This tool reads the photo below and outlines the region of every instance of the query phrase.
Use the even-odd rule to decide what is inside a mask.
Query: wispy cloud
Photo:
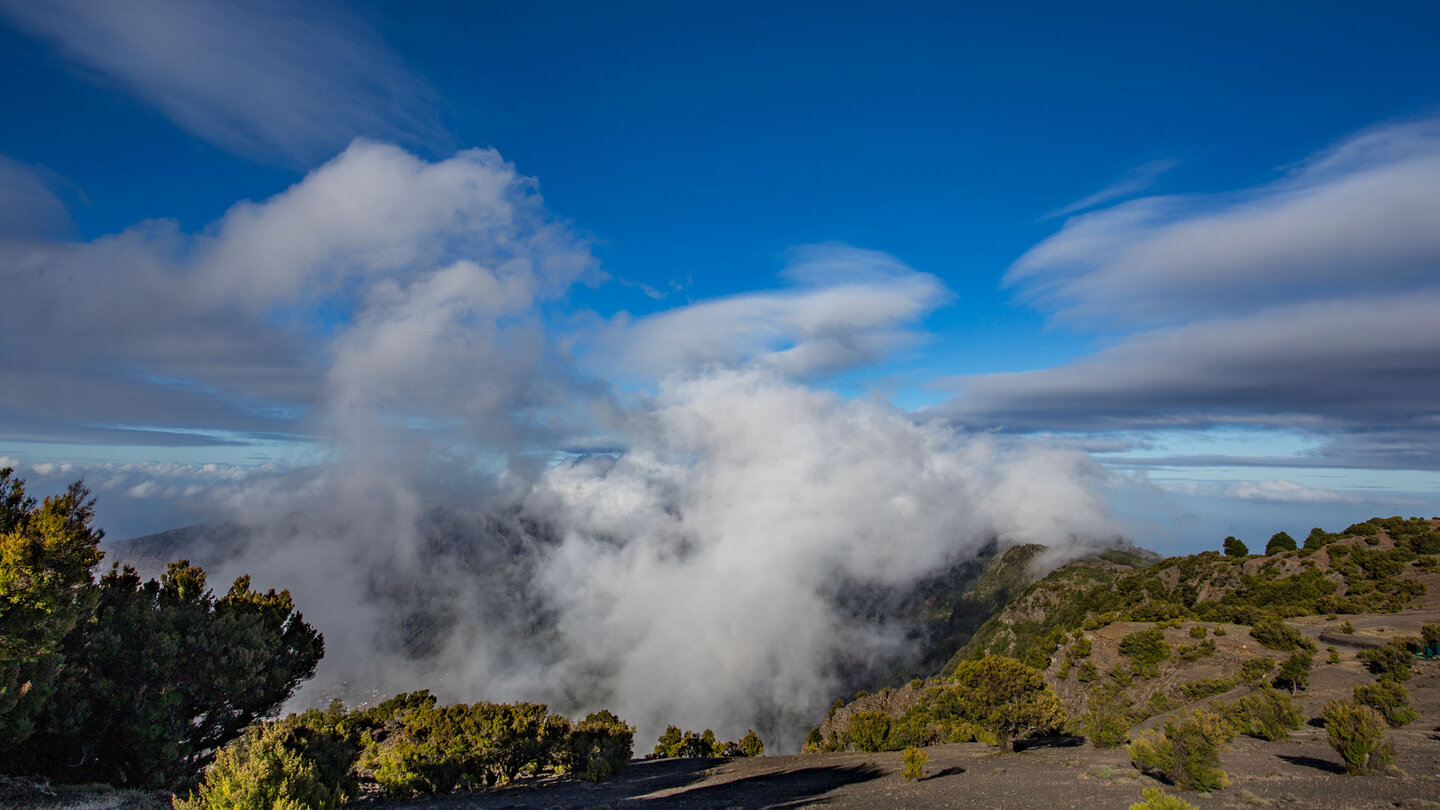
[[[362,19],[333,3],[288,3],[277,0],[114,0],[110,2],[0,0],[0,13],[15,26],[53,45],[59,53],[101,80],[115,84],[152,105],[186,131],[229,150],[260,159],[303,165],[333,154],[356,136],[396,139],[404,143],[428,143],[445,139],[432,103],[433,95],[369,30]]]
[[[1152,161],[1130,169],[1114,184],[1043,216],[1041,220],[1063,217],[1093,208],[1103,204],[1139,193],[1151,187],[1160,176],[1175,167],[1178,162],[1172,159]]]
[[[604,370],[651,377],[717,366],[753,364],[796,376],[833,372],[872,363],[921,338],[914,324],[947,300],[949,293],[936,277],[915,271],[887,254],[840,244],[825,244],[798,249],[783,275],[791,286],[774,292],[751,293],[679,307],[633,321],[624,315],[602,329],[592,364]]]
[[[1109,346],[1060,367],[1017,373],[983,375],[947,381],[962,394],[936,411],[964,423],[1024,430],[1120,430],[1162,427],[1202,429],[1217,425],[1253,425],[1309,431],[1323,440],[1315,453],[1333,465],[1370,466],[1381,445],[1389,448],[1391,466],[1430,469],[1440,466],[1440,428],[1434,414],[1440,385],[1440,206],[1440,121],[1428,120],[1377,128],[1310,159],[1273,184],[1220,195],[1139,199],[1075,219],[1017,261],[1007,276],[1025,298],[1053,310],[1062,321],[1118,334]]]
[[[1174,494],[1211,496],[1258,503],[1286,504],[1367,504],[1402,507],[1407,506],[1424,506],[1430,504],[1428,500],[1309,486],[1284,479],[1250,481],[1208,482],[1173,481],[1156,483],[1160,488]]]
[[[55,192],[54,187],[59,181],[45,170],[14,161],[0,154],[0,238],[48,238],[67,234],[74,226],[65,205]]]

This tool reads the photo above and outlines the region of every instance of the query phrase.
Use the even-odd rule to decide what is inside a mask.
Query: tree
[[[1064,708],[1039,671],[1011,658],[999,656],[987,656],[980,659],[963,662],[955,671],[950,688],[962,719],[994,734],[1000,751],[1013,751],[1013,740],[1021,734],[1055,728],[1063,724],[1065,717]]]
[[[1249,556],[1248,548],[1244,542],[1233,536],[1227,536],[1223,542],[1223,551],[1226,556],[1235,557],[1240,557]]]
[[[248,576],[238,578],[224,597],[218,599],[207,589],[205,572],[183,560],[171,564],[159,580],[144,582],[132,568],[114,568],[100,580],[94,618],[74,628],[61,647],[67,663],[30,743],[14,757],[15,766],[63,780],[161,786],[192,775],[217,751],[257,719],[272,715],[302,681],[312,675],[323,653],[323,638],[296,613],[288,591],[252,592]]]
[[[1275,686],[1288,685],[1292,697],[1298,689],[1306,689],[1309,683],[1310,671],[1313,666],[1313,653],[1302,649],[1292,654],[1282,662],[1275,682]]]
[[[47,497],[38,505],[25,491],[23,479],[12,478],[13,468],[0,468],[0,751],[21,746],[33,732],[36,718],[52,693],[64,659],[61,645],[66,636],[92,613],[97,598],[90,569],[101,559],[98,543],[104,532],[91,527],[94,502],[81,481],[72,484],[64,495]]]
[[[1303,547],[1308,550],[1317,550],[1337,538],[1318,527],[1314,527],[1304,542]]]
[[[1265,554],[1270,555],[1285,551],[1293,551],[1297,549],[1297,545],[1295,541],[1288,533],[1282,531],[1273,535],[1266,545]]]
[[[748,757],[753,757],[762,755],[764,751],[763,743],[752,728],[739,742],[739,747],[742,753]]]

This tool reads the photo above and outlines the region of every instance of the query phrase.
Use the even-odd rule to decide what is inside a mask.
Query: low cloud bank
[[[0,306],[4,367],[26,384],[0,386],[10,423],[73,441],[210,441],[222,447],[283,439],[313,447],[293,472],[114,468],[106,480],[131,501],[202,499],[230,536],[248,537],[239,558],[217,564],[214,585],[244,571],[266,586],[287,587],[327,640],[327,658],[305,700],[341,691],[353,698],[430,686],[450,700],[544,700],[567,712],[609,707],[640,725],[643,740],[673,722],[734,737],[754,726],[780,749],[792,748],[846,681],[914,656],[893,616],[855,596],[896,591],[946,570],[992,542],[1041,542],[1067,548],[1114,533],[1101,494],[1105,476],[1083,453],[1042,443],[968,436],[939,424],[920,424],[896,408],[811,387],[824,374],[860,366],[923,337],[916,323],[949,296],[939,281],[884,254],[831,244],[797,251],[780,290],[688,306],[642,319],[583,317],[578,331],[558,332],[548,314],[575,284],[604,278],[581,240],[549,215],[533,184],[492,151],[471,151],[431,164],[390,146],[360,142],[271,200],[240,203],[200,236],[155,221],[89,244],[0,243],[15,294]],[[605,373],[641,382],[613,389]]]

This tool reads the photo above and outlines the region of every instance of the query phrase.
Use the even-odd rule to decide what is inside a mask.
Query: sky
[[[1215,547],[1229,533],[1259,545],[1275,530],[1337,529],[1375,514],[1440,514],[1440,49],[1440,7],[1424,2],[1128,3],[394,3],[0,0],[0,279],[0,456],[42,493],[82,475],[98,496],[100,521],[115,539],[207,520],[244,488],[325,465],[384,434],[383,467],[425,436],[421,464],[506,480],[592,453],[622,458],[644,443],[635,419],[695,407],[695,390],[756,402],[747,374],[962,435],[1080,454],[1094,466],[1113,526],[1136,542],[1171,554]],[[748,425],[783,444],[793,420]]]

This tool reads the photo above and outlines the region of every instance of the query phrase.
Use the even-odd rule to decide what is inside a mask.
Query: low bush
[[[1328,703],[1322,711],[1321,717],[1324,722],[1330,746],[1342,757],[1347,773],[1364,774],[1386,769],[1394,761],[1386,741],[1386,723],[1383,717],[1372,708],[1347,700],[1339,700]]]
[[[1118,652],[1132,659],[1132,671],[1135,675],[1157,677],[1159,664],[1170,657],[1169,647],[1164,638],[1163,630],[1158,627],[1153,627],[1131,633],[1122,638]]]
[[[1190,628],[1189,634],[1192,638],[1201,639],[1206,638],[1208,632],[1206,626],[1202,625],[1195,625]]]
[[[1228,691],[1236,686],[1239,682],[1239,676],[1226,676],[1201,679],[1185,683],[1180,686],[1180,690],[1188,700],[1195,701]]]
[[[1181,788],[1208,791],[1223,788],[1229,781],[1220,767],[1219,752],[1234,738],[1235,730],[1224,716],[1214,712],[1197,711],[1165,724],[1163,733],[1146,732],[1129,745],[1126,751],[1137,768],[1164,779]]]
[[[1240,677],[1248,683],[1257,684],[1264,680],[1275,667],[1275,661],[1267,657],[1255,657],[1242,662]]]
[[[1251,629],[1251,634],[1259,644],[1268,648],[1283,651],[1294,650],[1298,648],[1315,649],[1315,644],[1290,625],[1272,616],[1263,616],[1255,621]]]
[[[187,799],[176,797],[173,802],[176,810],[330,810],[343,806],[354,789],[349,769],[359,751],[339,733],[311,728],[295,721],[293,717],[285,721],[253,724],[241,738],[221,750],[206,771],[199,789]]]
[[[857,711],[851,716],[845,732],[846,739],[860,751],[874,752],[885,751],[892,721],[888,714],[877,710]]]
[[[1226,715],[1238,732],[1269,741],[1287,740],[1290,731],[1300,729],[1304,722],[1304,716],[1295,699],[1274,689],[1262,688],[1261,690],[1238,700],[1226,707]]]
[[[1132,701],[1120,687],[1112,683],[1093,687],[1087,697],[1087,711],[1078,721],[1077,730],[1098,748],[1114,748],[1126,742],[1131,722]]]
[[[1390,727],[1401,727],[1418,719],[1419,714],[1411,707],[1409,692],[1403,684],[1390,680],[1368,685],[1358,685],[1354,687],[1354,698],[1356,703],[1371,707],[1381,714]]]
[[[929,758],[926,752],[914,746],[905,748],[902,754],[903,769],[901,774],[908,782],[924,778],[924,767]]]
[[[1142,801],[1132,804],[1128,810],[1196,810],[1195,806],[1176,796],[1169,794],[1158,788],[1147,788],[1142,791]]]
[[[1412,662],[1413,656],[1405,640],[1395,639],[1381,647],[1361,651],[1358,656],[1380,680],[1389,680],[1401,683],[1408,680],[1413,676]]]
[[[602,710],[588,715],[570,729],[559,757],[561,767],[588,781],[601,781],[625,770],[633,753],[634,727],[627,724],[611,712]]]
[[[1217,648],[1214,639],[1206,639],[1196,644],[1179,646],[1176,650],[1176,657],[1183,662],[1189,662],[1213,655]]]

